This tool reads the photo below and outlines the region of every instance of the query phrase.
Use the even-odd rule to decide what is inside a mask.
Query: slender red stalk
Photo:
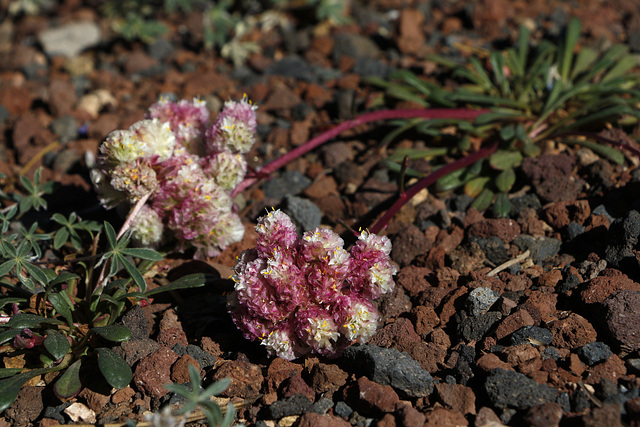
[[[305,154],[347,130],[365,123],[381,120],[418,118],[431,119],[455,119],[472,120],[476,118],[480,115],[488,112],[490,110],[450,109],[400,109],[396,110],[383,110],[363,114],[351,120],[346,121],[327,131],[319,135],[298,147],[269,163],[259,170],[258,173],[244,179],[234,190],[230,196],[234,197],[257,181],[260,176],[268,175],[295,159]]]
[[[406,203],[420,191],[425,188],[434,183],[443,176],[470,165],[481,159],[489,156],[497,150],[498,144],[496,143],[488,147],[482,148],[476,152],[447,165],[430,174],[404,192],[400,194],[398,198],[385,214],[368,230],[372,233],[377,234],[385,228],[393,217]]]

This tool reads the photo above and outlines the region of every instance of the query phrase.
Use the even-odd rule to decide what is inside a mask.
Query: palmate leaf
[[[132,380],[132,372],[130,367],[119,355],[109,348],[98,348],[98,366],[102,374],[108,383],[114,388],[121,389],[127,386]]]

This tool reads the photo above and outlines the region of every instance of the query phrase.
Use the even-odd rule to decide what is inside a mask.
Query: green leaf
[[[117,244],[117,238],[116,233],[114,229],[111,225],[110,223],[105,221],[104,223],[104,227],[105,233],[106,234],[109,245],[112,248],[116,248]]]
[[[0,344],[3,344],[11,340],[21,332],[21,330],[17,329],[10,329],[0,332]]]
[[[126,387],[132,380],[132,372],[130,366],[119,356],[112,350],[107,348],[106,348],[98,348],[98,365],[101,372],[104,377],[111,386],[120,389]]]
[[[466,168],[462,168],[452,172],[439,179],[436,183],[435,189],[439,192],[444,192],[452,190],[464,185],[465,181],[464,182],[463,177],[466,171]]]
[[[501,128],[499,132],[500,136],[503,141],[510,141],[515,136],[516,132],[516,127],[514,124],[510,124]]]
[[[516,167],[520,165],[523,159],[522,155],[519,151],[505,150],[499,150],[490,156],[489,163],[494,169],[503,170]]]
[[[490,189],[485,188],[476,199],[472,202],[471,206],[479,211],[484,211],[490,206],[493,199],[494,195],[493,191],[489,190]]]
[[[481,176],[473,179],[469,181],[465,184],[464,190],[465,194],[471,197],[476,197],[483,191],[490,179],[489,177],[485,177]]]
[[[493,206],[493,211],[496,216],[500,218],[507,217],[511,209],[511,204],[508,197],[507,193],[497,193]]]
[[[62,228],[55,233],[54,242],[53,241],[54,247],[55,249],[59,249],[66,243],[68,239],[70,234],[68,230],[66,228]]]
[[[588,68],[596,59],[598,55],[595,50],[587,47],[582,47],[578,53],[576,57],[574,65],[570,76],[571,80],[575,79],[579,74],[588,69]]]
[[[120,255],[117,255],[116,258],[124,267],[134,281],[138,286],[141,292],[146,292],[146,283],[142,275],[133,263],[132,263],[126,258]]]
[[[140,248],[127,248],[120,251],[120,252],[126,255],[147,260],[154,261],[160,261],[165,258],[160,254],[154,250],[150,249]]]
[[[224,378],[217,381],[212,384],[205,389],[201,394],[201,399],[208,399],[209,397],[218,395],[228,388],[231,382],[230,378]],[[189,365],[190,368],[193,365]]]
[[[48,330],[47,335],[44,341],[44,345],[47,351],[52,355],[54,360],[58,360],[62,358],[70,349],[70,344],[66,336],[54,330]]]
[[[510,191],[516,180],[516,174],[514,168],[509,168],[500,172],[495,179],[495,183],[496,187],[500,192],[507,193]]]
[[[567,139],[562,142],[577,144],[588,148],[600,156],[606,158],[615,163],[619,165],[624,164],[624,155],[618,148],[591,141],[578,140],[574,139]]]
[[[4,379],[13,376],[22,372],[22,368],[0,368],[0,379]]]
[[[106,325],[108,326],[95,327],[91,330],[96,333],[102,337],[110,341],[117,342],[121,342],[129,340],[131,336],[131,331],[127,326],[121,325]]]
[[[28,262],[25,262],[21,264],[23,265],[23,266],[31,276],[33,278],[39,282],[39,283],[47,285],[48,281],[47,276],[42,269]]]
[[[16,261],[12,259],[5,262],[0,265],[0,276],[4,276],[6,275],[13,269],[17,262]]]
[[[47,372],[47,369],[38,369],[16,375],[12,377],[0,380],[0,413],[10,406],[16,398],[23,385],[32,378]]]
[[[48,300],[53,306],[58,313],[63,316],[68,326],[72,327],[74,322],[72,312],[73,307],[70,308],[67,300],[64,296],[59,293],[52,293],[48,295]]]
[[[79,359],[69,366],[56,382],[54,386],[54,393],[62,399],[69,399],[77,395],[82,389],[82,384],[80,378],[80,371],[82,359]]]
[[[60,324],[64,323],[55,319],[46,318],[38,315],[23,313],[18,313],[20,314],[13,315],[9,321],[7,322],[7,326],[17,329],[22,329],[33,328],[40,324]]]
[[[1,298],[0,301],[0,308],[1,308],[8,304],[19,303],[23,303],[27,301],[27,299],[18,297],[7,297],[5,298]]]
[[[572,17],[569,22],[564,39],[563,38],[559,52],[560,57],[558,62],[559,70],[558,70],[562,80],[562,82],[567,83],[573,59],[574,54],[573,52],[577,43],[580,34],[581,26],[579,19]]]
[[[65,283],[74,280],[81,278],[77,275],[72,273],[66,272],[62,272],[55,278],[49,282],[50,287],[51,286],[56,285],[61,283]]]

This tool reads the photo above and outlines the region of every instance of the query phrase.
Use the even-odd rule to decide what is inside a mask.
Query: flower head
[[[225,149],[225,148],[234,152],[246,153],[254,143],[254,136],[257,128],[257,124],[255,112],[256,108],[245,96],[240,102],[230,101],[225,102],[224,107],[211,128],[207,132],[210,142],[209,151],[220,151]]]
[[[256,125],[254,107],[244,100],[239,103],[228,101],[215,123],[232,123],[238,129],[244,129],[243,133],[216,133],[211,137],[219,139],[218,143],[208,138],[206,129],[212,127],[204,101],[198,100],[173,102],[162,98],[149,109],[146,119],[133,124],[129,129],[115,131],[109,134],[101,146],[96,169],[92,170],[91,175],[102,204],[109,209],[121,204],[132,205],[147,195],[147,203],[134,223],[134,238],[139,244],[148,245],[177,241],[177,250],[196,249],[196,256],[214,256],[229,245],[242,239],[244,228],[234,209],[230,194],[246,175],[246,162],[239,152],[247,151],[252,143]],[[205,148],[214,145],[218,146],[214,151]]]
[[[247,339],[261,341],[269,353],[289,360],[310,352],[334,357],[353,341],[365,342],[375,334],[379,318],[377,309],[372,300],[392,289],[395,266],[389,260],[390,245],[387,238],[366,234],[350,253],[343,248],[344,241],[330,229],[320,228],[305,233],[299,239],[289,216],[278,210],[274,210],[258,220],[257,230],[258,236],[256,248],[244,252],[235,265],[235,289],[229,299],[228,308],[234,322]]]

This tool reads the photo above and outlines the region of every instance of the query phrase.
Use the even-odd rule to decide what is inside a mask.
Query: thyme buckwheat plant
[[[242,253],[235,267],[235,290],[229,299],[229,310],[235,324],[249,340],[260,340],[270,354],[290,360],[310,352],[328,356],[336,356],[352,342],[366,342],[376,331],[379,315],[373,300],[392,291],[395,285],[392,279],[398,268],[390,261],[391,244],[387,237],[363,232],[349,252],[343,248],[344,241],[330,229],[320,228],[306,232],[299,239],[295,226],[287,215],[278,209],[259,219],[256,229],[258,236],[257,247]]]

